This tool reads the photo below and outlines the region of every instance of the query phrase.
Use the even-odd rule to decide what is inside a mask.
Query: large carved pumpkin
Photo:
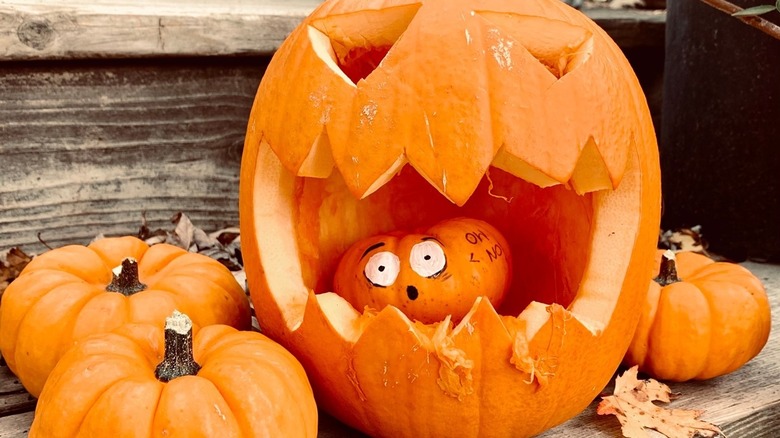
[[[646,102],[632,69],[613,41],[588,18],[557,0],[335,1],[326,1],[292,33],[276,53],[263,77],[250,117],[241,172],[240,205],[243,250],[251,294],[264,332],[291,350],[306,367],[321,407],[349,424],[374,436],[530,436],[560,423],[582,410],[608,382],[628,347],[650,279],[661,207],[657,146]],[[370,313],[353,307],[333,289],[333,276],[342,254],[359,239],[397,229],[417,229],[463,215],[490,223],[506,238],[512,254],[512,284],[499,308],[478,297],[465,317],[428,324],[412,321],[394,305]]]

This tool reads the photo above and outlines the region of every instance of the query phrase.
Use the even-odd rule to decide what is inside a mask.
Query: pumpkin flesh
[[[241,210],[242,244],[252,297],[264,332],[288,348],[304,363],[322,407],[345,422],[374,436],[529,436],[563,422],[583,409],[607,383],[626,350],[651,273],[660,209],[657,148],[644,97],[629,65],[600,29],[570,9],[552,2],[485,2],[484,9],[510,10],[518,14],[465,13],[470,25],[459,33],[467,41],[493,41],[487,46],[520,47],[513,70],[486,64],[482,71],[469,62],[421,67],[431,88],[419,84],[409,65],[427,62],[424,40],[443,38],[435,29],[450,29],[454,11],[461,12],[470,2],[374,2],[366,14],[404,17],[414,13],[400,39],[418,41],[419,54],[401,50],[400,41],[387,51],[377,68],[367,74],[344,71],[339,75],[339,40],[334,28],[353,35],[347,24],[349,2],[326,2],[281,48],[262,80],[271,84],[320,84],[313,90],[303,86],[261,86],[249,122],[241,173]],[[376,312],[359,312],[332,290],[332,276],[341,254],[356,240],[395,229],[424,227],[460,215],[488,221],[507,238],[513,257],[513,282],[499,310],[479,298],[464,318],[426,325],[412,321],[392,305]],[[518,29],[536,29],[539,23],[556,26],[566,35],[566,41],[523,45]],[[569,44],[593,55],[545,62]],[[586,90],[572,78],[596,73],[608,76]],[[441,21],[418,23],[426,7],[434,4],[442,12]],[[486,16],[495,22],[518,19],[531,25],[482,27]],[[560,106],[536,106],[541,89],[560,96],[548,100]],[[460,46],[463,53],[437,54],[437,60],[479,56]],[[551,114],[563,111],[571,129],[562,129]],[[603,87],[612,81],[621,85],[619,96]],[[608,66],[599,56],[608,57],[619,66]],[[388,84],[403,82],[410,90]]]

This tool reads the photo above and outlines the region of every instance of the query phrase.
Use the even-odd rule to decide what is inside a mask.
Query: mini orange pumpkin
[[[587,17],[557,0],[330,0],[323,3],[286,39],[263,74],[248,125],[240,179],[242,249],[252,298],[264,333],[291,350],[306,368],[322,409],[370,435],[391,437],[530,436],[558,424],[583,410],[612,378],[631,339],[652,272],[660,214],[660,180],[656,139],[646,101],[631,66],[611,39]],[[512,283],[498,309],[480,297],[455,325],[449,317],[431,324],[415,323],[393,304],[376,313],[357,309],[333,290],[338,259],[357,240],[395,230],[425,229],[443,220],[465,216],[488,222],[504,236],[512,255]]]
[[[174,308],[186,311],[199,326],[221,323],[245,329],[251,325],[249,304],[245,294],[229,270],[214,259],[167,244],[149,245],[136,238],[128,236],[96,240],[88,246],[70,245],[49,251],[33,259],[4,292],[0,306],[0,349],[9,367],[32,395],[38,396],[48,375],[64,352],[77,340],[94,333],[107,332],[127,322],[162,323]]]
[[[485,296],[495,308],[501,304],[511,281],[511,257],[506,240],[496,229],[484,221],[468,218],[453,218],[441,222],[419,234],[392,233],[370,237],[357,242],[344,254],[337,268],[334,280],[334,290],[358,309],[369,307],[380,310],[387,305],[394,305],[412,319],[427,323],[441,321],[448,315],[459,321],[470,309],[478,296]]]
[[[309,382],[301,365],[288,351],[257,332],[239,331],[226,325],[214,325],[203,328],[193,337],[192,323],[186,315],[176,312],[166,322],[165,330],[146,324],[125,325],[114,332],[93,335],[80,341],[64,355],[53,371],[41,394],[29,436],[47,438],[68,438],[77,436],[142,438],[147,437],[316,437],[318,419],[316,406]]]
[[[715,261],[703,255],[686,251],[675,253],[659,250],[657,256],[660,273],[651,285],[639,324],[624,361],[629,366],[638,365],[639,370],[659,379],[674,381],[703,380],[726,374],[736,370],[758,354],[766,343],[770,332],[771,319],[768,299],[761,281],[741,265]]]

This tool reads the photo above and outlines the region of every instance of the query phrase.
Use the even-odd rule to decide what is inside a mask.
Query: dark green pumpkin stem
[[[673,251],[666,251],[662,257],[659,274],[654,280],[663,287],[681,281],[677,274],[675,258]]]
[[[147,286],[140,282],[137,261],[131,258],[125,258],[120,266],[115,269],[112,281],[106,288],[107,291],[120,293],[126,296],[130,296],[138,292],[145,290]]]
[[[196,375],[200,369],[200,365],[195,362],[193,354],[193,346],[192,323],[188,316],[175,310],[173,315],[166,318],[165,333],[165,347],[164,358],[160,364],[155,368],[155,375],[158,380],[162,382],[167,382],[176,378],[187,375]]]

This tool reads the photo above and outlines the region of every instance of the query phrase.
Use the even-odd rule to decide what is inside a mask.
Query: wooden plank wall
[[[98,233],[119,234],[137,231],[144,211],[152,227],[170,228],[169,218],[179,210],[189,215],[195,224],[207,230],[237,224],[237,184],[246,122],[267,57],[198,59],[90,61],[48,62],[3,64],[0,80],[0,249],[21,245],[25,251],[43,251],[38,235],[53,248],[69,242],[87,243]]]
[[[188,56],[252,54],[271,54],[286,36],[321,0],[70,0],[66,2],[47,0],[5,0],[0,3],[0,59],[27,60],[146,57],[155,56]]]
[[[98,233],[109,235],[135,233],[144,212],[151,228],[170,228],[169,219],[178,212],[185,212],[197,226],[209,231],[238,223],[238,178],[244,132],[255,92],[271,55],[285,37],[320,0],[225,0],[217,1],[151,0],[73,0],[66,3],[41,0],[12,0],[0,2],[0,255],[15,245],[32,254],[46,249],[69,243],[87,243]],[[639,77],[646,85],[651,108],[660,108],[660,78],[663,60],[664,11],[586,10],[616,41],[637,64],[651,60]]]

